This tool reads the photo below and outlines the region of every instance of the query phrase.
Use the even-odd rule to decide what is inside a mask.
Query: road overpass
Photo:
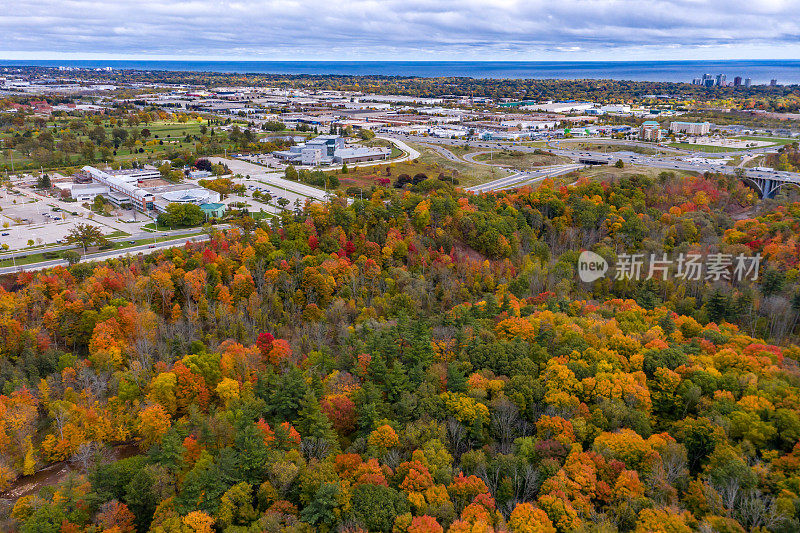
[[[629,151],[601,152],[561,147],[559,142],[559,146],[549,145],[548,152],[569,158],[579,163],[581,159],[600,162],[605,161],[612,164],[619,160],[628,165],[637,165],[676,171],[686,171],[701,174],[708,172],[736,175],[748,185],[754,188],[762,198],[771,198],[783,187],[789,185],[800,185],[800,173],[772,170],[763,170],[752,168],[735,167],[725,164],[721,157],[759,155],[776,151],[777,147],[762,147],[738,151],[712,154],[700,152],[670,150],[671,155],[660,153],[653,155],[647,155]],[[413,135],[392,135],[406,141],[449,146],[465,146],[493,150],[509,149],[522,152],[532,153],[543,148],[516,143],[476,140],[453,139]],[[654,149],[653,144],[631,141],[622,141],[617,144]],[[524,184],[526,180],[514,181],[520,177],[520,173],[500,180],[512,178],[512,183]],[[484,186],[479,186],[471,189],[475,192],[484,192]],[[498,190],[490,187],[485,190]],[[591,142],[596,139],[586,139]]]

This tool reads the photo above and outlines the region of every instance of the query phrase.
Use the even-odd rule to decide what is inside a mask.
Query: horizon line
[[[800,57],[790,59],[784,58],[693,59],[634,59],[630,60],[614,59],[474,59],[304,59],[262,59],[222,58],[204,59],[194,56],[183,58],[161,58],[151,57],[117,58],[35,58],[17,59],[0,57],[0,62],[10,61],[18,63],[28,61],[133,61],[186,62],[241,62],[264,63],[405,63],[680,63],[703,62],[770,62],[783,61],[787,62],[800,61]]]

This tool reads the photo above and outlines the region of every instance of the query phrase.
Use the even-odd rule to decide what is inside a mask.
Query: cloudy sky
[[[591,60],[614,59],[800,59],[800,0],[303,0],[0,0],[0,59],[172,59],[333,60]]]

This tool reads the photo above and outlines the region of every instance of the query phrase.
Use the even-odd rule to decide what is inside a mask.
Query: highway
[[[539,168],[532,171],[520,172],[516,174],[472,187],[466,190],[477,193],[509,189],[536,182],[547,178],[569,173],[586,167],[585,165],[577,164],[569,164],[567,165],[557,165]]]
[[[185,237],[153,244],[147,244],[130,247],[122,250],[113,250],[103,251],[87,255],[81,258],[80,263],[89,262],[109,259],[142,253],[150,253],[161,250],[176,247],[183,246],[188,242],[201,242],[209,239],[208,234],[198,234]],[[18,272],[40,270],[57,266],[64,266],[68,265],[68,261],[61,259],[39,262],[34,264],[5,267],[0,268],[0,275],[11,274]]]
[[[107,240],[111,242],[122,242],[161,238],[188,234],[192,229],[180,229],[178,230],[151,232],[139,232],[123,237],[113,238]],[[56,246],[49,246],[42,248],[37,248],[4,253],[0,254],[0,260],[24,257],[33,254],[45,252],[59,252],[77,248],[75,244],[63,244]]]
[[[579,163],[581,159],[592,159],[612,164],[621,159],[624,164],[645,166],[667,170],[681,170],[700,173],[713,172],[733,174],[737,171],[736,167],[725,164],[724,158],[740,155],[744,157],[763,154],[777,151],[778,146],[763,147],[720,153],[711,153],[696,151],[681,150],[656,146],[651,143],[641,143],[634,141],[621,141],[587,138],[587,142],[605,141],[663,151],[670,151],[673,155],[662,154],[646,155],[630,151],[602,152],[563,148],[551,141],[544,140],[548,145],[547,151],[557,155],[569,158]],[[522,152],[531,153],[543,149],[517,143],[492,141],[453,139],[414,135],[392,135],[409,142],[415,142],[427,145],[464,146],[494,150],[508,149]],[[749,168],[743,170],[745,177],[756,179],[771,179],[779,181],[800,184],[800,173],[771,170],[767,171]],[[445,149],[451,155],[455,154]],[[524,183],[524,179],[517,183]],[[494,188],[485,190],[497,190]]]

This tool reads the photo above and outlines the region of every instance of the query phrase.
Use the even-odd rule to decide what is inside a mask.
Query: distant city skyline
[[[682,0],[649,2],[569,0],[559,2],[492,0],[454,0],[439,3],[432,0],[330,1],[309,0],[301,3],[289,1],[242,2],[199,0],[179,0],[174,2],[117,0],[76,0],[71,2],[22,0],[15,2],[13,12],[0,18],[4,39],[0,47],[0,58],[9,59],[306,60],[531,60],[766,59],[800,59],[800,18],[796,16],[797,2],[784,0],[715,0],[704,2]]]

